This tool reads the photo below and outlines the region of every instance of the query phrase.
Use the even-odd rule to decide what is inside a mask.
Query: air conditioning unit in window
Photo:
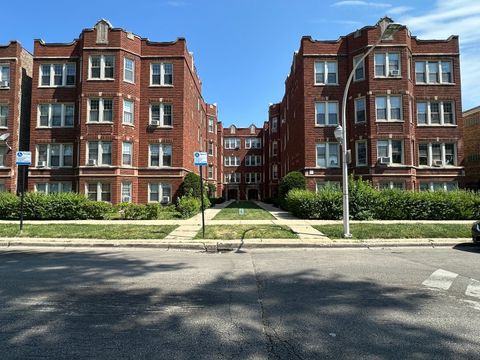
[[[37,166],[38,168],[42,168],[46,167],[46,161],[39,161]]]
[[[390,76],[400,76],[400,70],[390,70]]]
[[[160,121],[158,120],[151,120],[150,126],[154,127],[158,127],[160,125]]]
[[[96,166],[97,164],[96,159],[89,159],[88,162],[88,166]]]
[[[161,201],[163,204],[170,203],[170,197],[168,196],[163,196],[162,199],[162,201]]]
[[[378,159],[378,163],[382,165],[387,165],[391,163],[391,157],[381,157],[379,158]]]
[[[9,87],[9,81],[5,80],[1,81],[0,82],[0,87]]]
[[[433,165],[433,166],[438,167],[444,166],[443,165],[443,161],[441,160],[434,160]]]

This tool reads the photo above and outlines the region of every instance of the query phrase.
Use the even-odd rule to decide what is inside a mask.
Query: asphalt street
[[[217,254],[186,251],[135,249],[13,248],[0,250],[0,359],[344,359],[478,359],[480,346],[480,247],[464,245],[453,248],[331,249],[262,250]]]

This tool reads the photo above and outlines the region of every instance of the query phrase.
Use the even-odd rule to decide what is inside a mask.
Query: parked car
[[[472,238],[474,243],[480,243],[480,221],[476,221],[472,226]]]

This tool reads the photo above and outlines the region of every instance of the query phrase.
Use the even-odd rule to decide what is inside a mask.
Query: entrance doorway
[[[247,196],[248,200],[259,200],[259,193],[258,189],[248,189]]]
[[[227,192],[227,200],[237,200],[238,198],[238,189],[228,189]]]

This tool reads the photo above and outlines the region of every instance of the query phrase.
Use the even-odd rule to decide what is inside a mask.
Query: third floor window
[[[402,113],[401,96],[377,96],[375,100],[376,106],[376,121],[402,121]]]
[[[421,101],[417,103],[417,125],[432,125],[434,126],[451,125],[455,124],[454,115],[454,109],[452,101]]]
[[[135,61],[132,59],[128,58],[124,58],[124,81],[130,82],[133,83],[135,82]]]
[[[74,104],[62,104],[57,103],[53,104],[40,104],[38,107],[38,118],[37,127],[73,127],[74,123]]]
[[[173,123],[173,117],[172,104],[160,103],[156,103],[154,104],[150,104],[150,124],[154,126],[167,127],[171,127]]]
[[[152,63],[151,68],[150,85],[157,85],[162,86],[169,85],[173,85],[173,64],[169,63]]]
[[[338,102],[335,101],[331,102],[315,102],[315,108],[316,126],[334,126],[338,124]]]
[[[375,66],[375,77],[400,77],[400,54],[397,52],[392,52],[390,53],[376,53],[374,58]]]
[[[9,106],[6,104],[0,104],[0,127],[5,127],[5,129],[8,125],[8,120]]]
[[[9,64],[0,64],[0,88],[5,87],[9,87],[10,85],[10,68]]]
[[[224,148],[227,149],[239,149],[240,147],[240,139],[238,138],[224,138]]]
[[[452,70],[452,65],[451,61],[416,61],[415,64],[416,84],[448,84],[453,83]]]
[[[337,61],[315,61],[315,85],[336,85],[338,82],[338,78]]]
[[[76,76],[76,67],[75,63],[66,63],[64,64],[42,64],[40,67],[40,86],[47,87],[75,86]]]
[[[115,61],[113,55],[92,55],[89,59],[89,79],[104,80],[110,80],[114,79],[114,73]]]
[[[89,99],[89,104],[88,102],[89,107],[88,116],[87,122],[92,122],[96,123],[101,122],[113,122],[113,99],[97,98]]]

